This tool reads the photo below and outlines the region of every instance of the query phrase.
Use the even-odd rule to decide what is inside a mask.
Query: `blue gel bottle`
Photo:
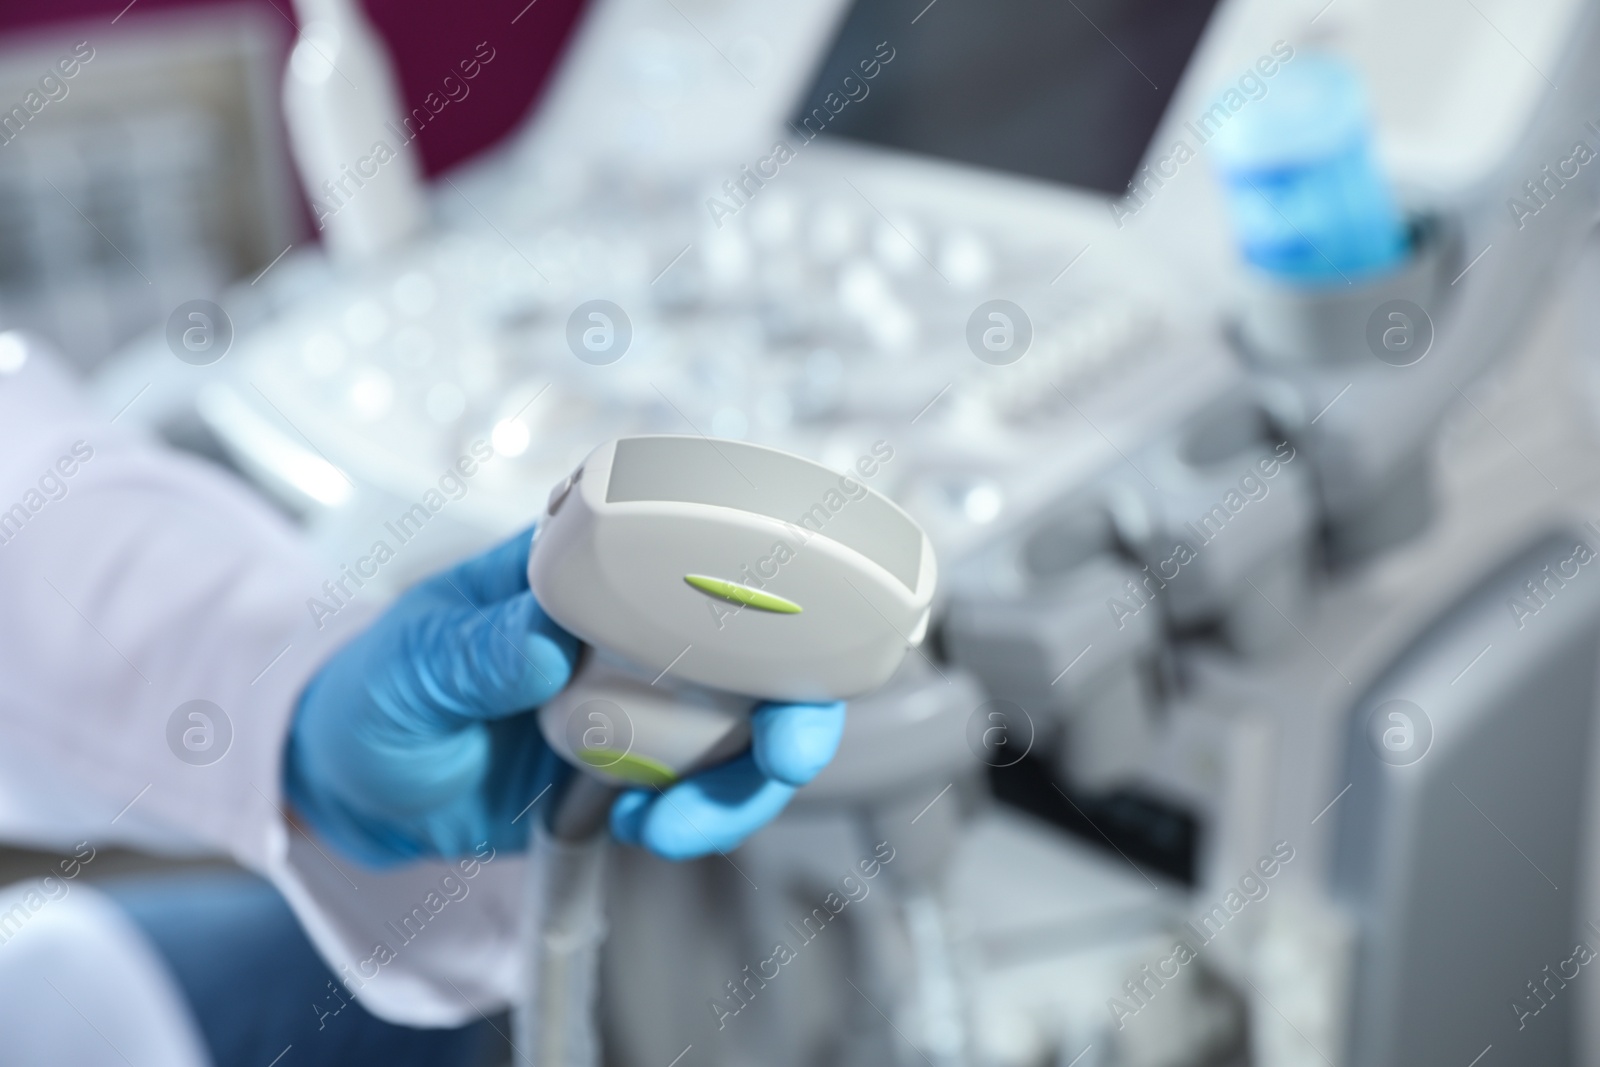
[[[1259,99],[1250,99],[1231,89],[1207,115],[1229,113],[1207,143],[1226,189],[1229,207],[1245,260],[1280,280],[1307,286],[1356,284],[1395,270],[1410,253],[1407,227],[1373,150],[1370,109],[1360,79],[1347,63],[1327,55],[1303,54],[1285,62]]]

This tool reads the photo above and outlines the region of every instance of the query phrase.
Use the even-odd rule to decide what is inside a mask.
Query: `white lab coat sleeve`
[[[488,852],[457,863],[418,864],[379,873],[345,861],[287,818],[281,793],[281,757],[290,719],[305,682],[376,610],[347,579],[343,595],[324,592],[324,582],[338,578],[275,511],[226,475],[113,424],[84,404],[68,377],[34,346],[21,368],[0,364],[0,837],[35,845],[119,844],[223,852],[277,883],[332,968],[375,1014],[414,1025],[455,1026],[502,1007],[516,993],[523,860]],[[317,620],[308,602],[315,597],[336,611]]]

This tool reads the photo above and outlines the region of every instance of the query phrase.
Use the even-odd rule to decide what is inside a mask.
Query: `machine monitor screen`
[[[855,0],[792,121],[808,135],[835,136],[1054,181],[1113,195],[1124,194],[1216,4],[1216,0],[933,0]]]

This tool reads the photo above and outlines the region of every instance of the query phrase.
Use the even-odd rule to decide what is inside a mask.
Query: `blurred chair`
[[[317,954],[282,897],[266,881],[238,872],[206,872],[135,877],[105,883],[100,887],[133,922],[180,992],[216,1067],[264,1067],[292,1047],[292,1061],[286,1057],[282,1067],[480,1067],[498,1061],[505,1044],[496,1045],[490,1020],[455,1030],[421,1030],[388,1023],[368,1013],[338,981]]]

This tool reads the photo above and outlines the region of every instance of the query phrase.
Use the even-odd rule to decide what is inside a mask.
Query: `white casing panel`
[[[647,672],[591,650],[567,687],[538,710],[544,737],[564,760],[611,784],[623,788],[642,785],[659,787],[731,758],[749,746],[751,737],[750,716],[754,701],[701,686],[662,680],[652,685],[653,671]]]

